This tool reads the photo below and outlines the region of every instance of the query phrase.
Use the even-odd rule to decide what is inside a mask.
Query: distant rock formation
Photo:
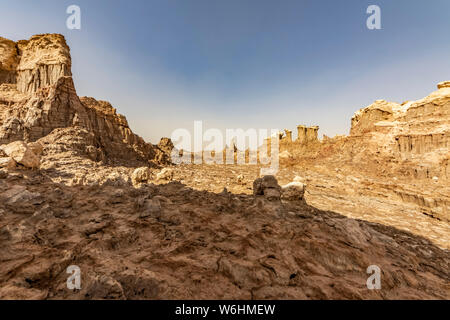
[[[157,146],[146,143],[143,139],[132,132],[125,117],[117,113],[115,109],[107,102],[85,97],[80,99],[77,95],[72,77],[70,50],[63,36],[58,34],[44,34],[32,36],[28,41],[23,40],[15,42],[0,37],[0,144],[6,144],[15,141],[22,140],[26,142],[33,142],[50,134],[54,129],[61,128],[79,127],[93,133],[93,146],[85,146],[89,150],[97,150],[104,155],[97,159],[128,161],[134,160],[145,162],[167,163],[169,158],[167,154]],[[68,130],[68,135],[74,131]]]
[[[308,127],[301,125],[300,124],[297,128],[298,132],[298,141],[300,144],[304,144],[318,141],[318,132],[319,128],[318,126]]]
[[[280,134],[280,145],[281,151],[288,151],[297,159],[305,156],[313,158],[322,158],[326,154],[333,157],[333,161],[346,161],[355,165],[361,164],[364,170],[370,169],[366,162],[385,163],[384,168],[417,178],[427,178],[450,179],[450,81],[438,83],[438,90],[426,97],[416,101],[410,101],[400,104],[383,100],[377,100],[371,105],[357,111],[351,119],[350,136],[338,136],[331,138],[324,136],[323,140],[318,140],[318,133],[319,127],[298,126],[298,138],[293,140],[291,131],[285,129],[285,134]]]
[[[280,143],[286,145],[291,143],[294,148],[300,145],[314,144],[319,142],[318,136],[319,126],[313,126],[309,127],[304,125],[297,125],[297,139],[293,140],[292,131],[287,129],[279,133]]]
[[[0,37],[0,83],[16,83],[16,70],[19,62],[18,55],[18,48],[15,42],[4,38]]]
[[[370,181],[363,182],[357,193],[370,199],[375,194],[383,196],[383,202],[389,197],[391,203],[409,206],[409,212],[416,212],[445,221],[450,221],[450,81],[438,83],[438,90],[424,98],[416,101],[408,101],[401,104],[379,99],[369,106],[358,110],[351,119],[350,135],[331,138],[326,136],[321,140],[317,139],[317,127],[298,126],[298,138],[294,142],[287,129],[280,141],[280,160],[282,165],[302,165],[310,170],[314,166],[321,172],[328,172],[328,180],[320,185],[331,185],[336,172],[344,172],[349,175],[359,175]],[[341,178],[337,178],[336,185],[343,183],[341,190],[347,190]],[[336,186],[328,191],[337,199]],[[385,181],[376,185],[372,181]],[[345,198],[345,192],[342,192],[341,198]],[[335,203],[332,210],[338,210]],[[350,190],[349,197],[354,194]],[[327,202],[331,202],[328,195]],[[283,156],[289,153],[289,157]],[[321,192],[325,193],[321,186]]]
[[[436,177],[444,179],[450,178],[448,163],[450,152],[450,81],[438,83],[438,90],[426,97],[416,101],[411,101],[401,104],[379,100],[367,107],[356,112],[352,119],[351,136],[366,141],[365,152],[369,151],[374,157],[383,158],[388,162],[394,161],[398,163],[398,168],[414,170],[409,174],[417,178],[431,178]]]

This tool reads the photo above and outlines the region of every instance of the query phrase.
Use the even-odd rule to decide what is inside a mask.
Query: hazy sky
[[[415,1],[411,0],[309,0],[190,0],[124,1],[0,0],[0,36],[15,40],[26,39],[37,33],[64,33],[71,49],[77,94],[109,101],[126,116],[133,130],[155,144],[161,136],[169,136],[177,127],[192,130],[194,120],[203,120],[205,127],[228,128],[286,128],[294,130],[297,124],[320,125],[322,135],[348,134],[351,117],[355,111],[381,98],[398,102],[421,98],[435,90],[438,82],[450,79],[450,0]],[[72,4],[81,6],[81,30],[67,30],[66,25],[66,8]],[[366,9],[372,3],[381,7],[382,30],[368,30]]]

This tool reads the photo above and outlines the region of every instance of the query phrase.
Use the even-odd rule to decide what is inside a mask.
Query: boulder
[[[134,170],[134,171],[132,174],[132,183],[135,185],[144,182],[146,182],[151,179],[151,173],[150,168],[146,167],[142,167]]]
[[[444,81],[439,83],[438,82],[437,88],[438,86],[438,89],[450,88],[450,81]]]
[[[40,157],[42,155],[43,151],[43,147],[41,143],[37,142],[30,142],[32,143],[28,143],[27,145],[31,150],[33,153]]]
[[[166,154],[170,155],[174,147],[173,143],[170,138],[162,137],[158,145],[158,148],[165,152]]]
[[[23,141],[16,141],[6,145],[0,147],[3,151],[5,153],[10,157],[16,162],[26,167],[31,168],[38,168],[40,164],[40,156],[36,154],[33,150],[36,150],[36,146],[30,147]]]
[[[170,168],[164,168],[156,175],[156,179],[158,180],[171,181],[173,178],[174,173],[172,169]]]
[[[1,158],[0,159],[0,168],[6,168],[10,169],[16,167],[16,163],[12,158],[8,157],[3,157]]]
[[[305,187],[304,183],[299,182],[295,181],[281,187],[281,197],[282,199],[291,201],[298,200],[302,200],[304,195]]]
[[[6,179],[8,176],[8,172],[4,170],[0,170],[0,179]]]
[[[85,152],[89,159],[90,159],[93,161],[99,162],[100,161],[104,161],[105,157],[103,152],[102,152],[101,148],[97,148],[91,145],[89,145],[85,147]]]
[[[271,201],[275,201],[280,200],[281,194],[279,189],[272,188],[268,188],[264,190],[264,196],[267,200]]]
[[[264,195],[266,199],[270,201],[279,200],[281,195],[281,189],[275,177],[271,175],[267,176],[265,176],[261,178],[256,179],[253,184],[253,193],[255,196],[260,195]]]
[[[288,151],[286,150],[282,152],[279,155],[279,159],[292,159],[292,154]]]

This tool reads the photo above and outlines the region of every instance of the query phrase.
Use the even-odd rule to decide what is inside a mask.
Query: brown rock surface
[[[219,194],[193,190],[177,182],[157,186],[149,185],[139,189],[104,185],[70,187],[54,183],[38,171],[29,171],[21,178],[11,175],[0,181],[0,240],[0,298],[51,299],[431,299],[449,299],[450,251],[440,249],[424,238],[383,225],[352,219],[333,213],[318,210],[301,202],[273,202],[247,195],[224,193]],[[371,265],[378,265],[382,271],[382,290],[368,290],[366,268]],[[81,290],[74,292],[66,288],[68,265],[78,265],[81,270]],[[20,200],[21,205],[11,211],[9,205]]]
[[[16,43],[10,40],[0,37],[0,83],[14,83],[16,78],[16,71],[18,64],[19,58],[18,60]]]
[[[64,36],[57,34],[45,34],[43,35],[36,35],[32,37],[27,41],[19,41],[17,46],[20,62],[17,68],[17,89],[22,92],[27,93],[33,93],[42,88],[51,86],[56,84],[61,77],[67,76],[71,77],[71,67],[70,50],[65,41]]]
[[[6,145],[0,146],[0,149],[9,157],[16,162],[28,168],[38,168],[40,164],[40,149],[36,144],[32,146],[28,146],[27,144],[22,141],[16,141]]]
[[[0,74],[0,144],[5,144],[19,140],[27,142],[33,142],[50,134],[53,130],[61,128],[78,127],[84,128],[94,135],[93,147],[96,151],[86,144],[86,155],[97,160],[118,161],[124,163],[128,160],[133,161],[160,163],[167,163],[169,158],[159,147],[146,143],[143,139],[132,132],[124,116],[117,113],[115,109],[107,102],[85,97],[81,99],[77,96],[71,75],[71,64],[70,51],[63,36],[53,34],[35,35],[29,40],[15,43],[2,38],[0,42],[0,60],[2,64]],[[13,76],[1,76],[7,72],[13,72]]]

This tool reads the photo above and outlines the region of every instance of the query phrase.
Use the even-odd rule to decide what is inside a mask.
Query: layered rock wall
[[[22,92],[29,93],[33,93],[37,91],[41,88],[50,86],[56,84],[59,78],[66,76],[71,76],[71,65],[70,50],[65,41],[63,35],[54,34],[50,35],[38,35],[34,36],[28,41],[22,41],[17,45],[19,46],[20,62],[17,69],[17,89]]]
[[[0,37],[0,83],[15,83],[16,79],[16,70],[19,62],[16,43],[10,40]]]
[[[387,164],[396,162],[396,168],[404,172],[409,170],[412,177],[419,178],[430,178],[434,177],[448,179],[446,160],[450,152],[450,82],[443,82],[438,85],[438,90],[426,97],[416,101],[411,101],[400,104],[380,100],[368,107],[357,111],[352,119],[351,136],[357,139],[364,139],[366,143],[366,153],[374,158]]]
[[[84,128],[93,133],[95,138],[95,145],[90,147],[101,150],[104,155],[101,159],[113,159],[167,162],[169,157],[157,146],[146,143],[142,138],[134,134],[129,127],[126,118],[118,113],[108,102],[98,101],[93,98],[79,98],[76,92],[71,73],[71,63],[70,50],[62,35],[54,34],[34,35],[30,40],[15,42],[0,38],[0,145],[19,140],[30,141],[35,141],[49,134],[57,128],[79,127]]]
[[[298,127],[297,125],[298,134],[297,143],[301,144],[305,144],[318,141],[318,132],[319,128],[318,126],[308,127],[303,125],[299,125]]]

